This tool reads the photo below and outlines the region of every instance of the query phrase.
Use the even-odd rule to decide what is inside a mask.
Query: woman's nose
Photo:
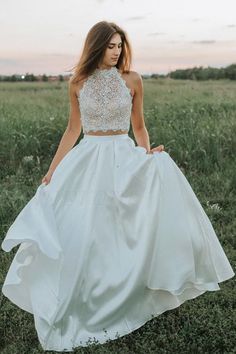
[[[115,54],[119,55],[120,51],[120,48],[119,47],[115,47]]]

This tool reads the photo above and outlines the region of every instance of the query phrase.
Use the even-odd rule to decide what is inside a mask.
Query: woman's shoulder
[[[121,74],[124,80],[126,80],[126,81],[131,89],[136,90],[138,86],[139,88],[141,84],[142,86],[142,77],[139,72],[132,70],[131,70],[127,72],[124,72]]]
[[[119,68],[119,72],[124,75],[126,75],[135,79],[135,78],[137,79],[141,77],[141,74],[140,76],[139,72],[132,70],[127,71],[123,71],[123,73]]]
[[[122,75],[128,79],[129,79],[129,81],[135,84],[141,81],[142,79],[142,77],[140,73],[136,71],[132,70],[131,70],[127,72],[123,72]]]
[[[84,83],[86,80],[86,78],[83,79],[77,82],[73,82],[72,79],[72,77],[70,78],[68,83],[71,90],[72,91],[76,94],[77,98],[79,95],[79,93],[82,88]]]

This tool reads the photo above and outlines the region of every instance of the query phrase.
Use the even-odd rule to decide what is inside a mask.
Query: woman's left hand
[[[152,154],[152,153],[157,151],[160,152],[164,150],[164,145],[160,145],[156,147],[155,147],[149,150],[151,151],[147,152],[148,154]]]

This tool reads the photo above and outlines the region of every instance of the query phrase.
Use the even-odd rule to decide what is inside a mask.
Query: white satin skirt
[[[143,147],[135,146],[134,140],[126,134],[99,136],[85,134],[78,144],[69,151],[57,166],[49,184],[40,184],[33,197],[20,212],[10,227],[1,245],[2,249],[8,253],[15,245],[20,245],[9,268],[2,289],[3,294],[19,307],[33,314],[38,338],[44,350],[71,351],[77,347],[116,339],[137,329],[153,318],[168,310],[174,309],[189,299],[193,299],[207,291],[216,291],[220,289],[218,284],[230,278],[235,274],[208,218],[185,176],[167,152],[156,152],[148,155]]]

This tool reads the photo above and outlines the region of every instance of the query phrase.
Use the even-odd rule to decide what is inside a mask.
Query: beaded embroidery
[[[104,131],[111,130],[115,131],[120,130],[129,130],[130,126],[130,121],[132,106],[132,99],[131,92],[121,74],[115,66],[110,69],[95,69],[93,73],[87,78],[79,92],[78,99],[80,106],[81,120],[84,134],[90,131]]]

